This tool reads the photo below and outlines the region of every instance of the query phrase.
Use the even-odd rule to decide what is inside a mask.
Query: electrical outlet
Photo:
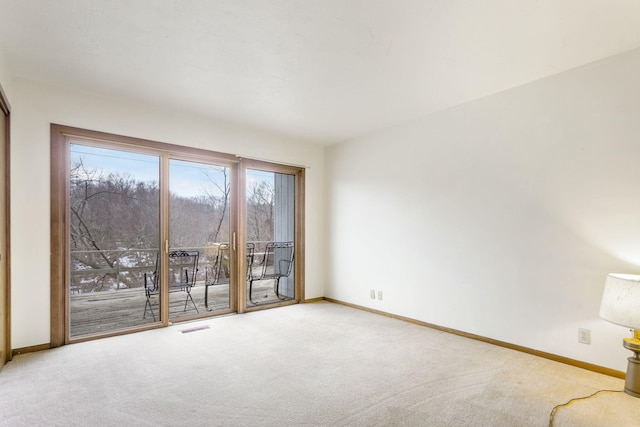
[[[578,342],[580,343],[587,344],[591,344],[591,340],[590,331],[589,329],[582,328],[578,328]]]
[[[377,298],[378,300],[382,300],[383,298],[383,293],[382,291],[378,291],[377,294]]]
[[[376,298],[376,294],[375,290],[370,290],[370,297],[371,299],[375,299]]]

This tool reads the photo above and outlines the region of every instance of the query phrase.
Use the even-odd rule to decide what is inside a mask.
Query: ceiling
[[[155,104],[275,133],[307,142],[330,144],[350,139],[635,48],[640,47],[640,0],[183,0],[0,0],[0,48],[13,75],[71,89],[95,92],[139,102]]]

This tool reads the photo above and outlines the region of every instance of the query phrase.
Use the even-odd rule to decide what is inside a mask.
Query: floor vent
[[[209,329],[209,326],[207,325],[203,326],[200,326],[188,329],[181,330],[180,332],[184,334],[198,331],[202,330]]]

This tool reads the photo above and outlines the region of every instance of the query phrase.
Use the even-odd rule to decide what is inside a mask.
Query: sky
[[[121,175],[127,175],[136,180],[148,183],[159,183],[159,170],[160,160],[159,156],[78,144],[71,144],[71,160],[72,164],[81,157],[86,168],[92,170],[101,170],[106,175],[110,173]],[[195,197],[211,193],[218,196],[223,194],[211,181],[216,182],[220,187],[224,186],[223,166],[170,159],[170,192],[185,197]],[[247,186],[263,181],[274,183],[274,173],[256,170],[247,170]],[[229,168],[227,167],[227,176],[229,176]]]
[[[160,157],[152,155],[73,144],[71,148],[71,160],[72,164],[81,157],[85,166],[89,170],[101,170],[105,175],[112,173],[124,176],[129,176],[137,181],[141,181],[146,183],[159,182],[159,173]],[[216,181],[222,188],[224,184],[224,176],[223,171],[224,167],[220,166],[171,159],[170,164],[170,192],[187,197],[193,197],[204,195],[208,192],[212,192],[217,195],[223,194],[210,181]]]

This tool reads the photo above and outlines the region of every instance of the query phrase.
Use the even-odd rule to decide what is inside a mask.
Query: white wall
[[[305,144],[207,119],[93,95],[67,91],[15,78],[12,93],[12,236],[12,348],[19,348],[48,343],[50,334],[50,265],[49,261],[50,237],[50,200],[49,195],[50,175],[50,123],[54,123],[199,148],[306,166],[306,257],[306,298],[322,297],[324,282],[322,260],[324,250],[322,246],[323,226],[322,212],[324,176],[324,149],[320,146]]]
[[[326,152],[328,261],[326,296],[344,301],[624,371],[629,353],[622,348],[621,339],[629,331],[598,319],[600,299],[607,272],[640,273],[640,50],[636,50],[358,139],[330,147]],[[591,328],[592,345],[577,343],[577,328]],[[383,301],[369,299],[370,289],[383,290]]]
[[[11,102],[11,85],[10,74],[8,68],[7,61],[4,54],[2,50],[0,50],[0,84],[5,92],[6,95],[9,99],[10,104]]]

